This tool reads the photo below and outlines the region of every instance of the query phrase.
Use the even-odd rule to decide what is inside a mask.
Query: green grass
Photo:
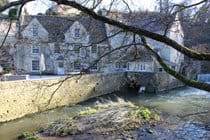
[[[93,114],[97,112],[97,110],[93,108],[89,108],[85,110],[79,112],[79,115],[88,115]]]
[[[26,140],[39,140],[39,138],[34,135],[36,134],[29,132],[23,132],[18,138]]]

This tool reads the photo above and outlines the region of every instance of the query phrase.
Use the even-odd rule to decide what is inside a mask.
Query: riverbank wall
[[[42,111],[62,106],[74,104],[84,101],[91,98],[110,93],[115,92],[120,90],[122,86],[126,83],[124,73],[119,73],[117,74],[96,74],[84,75],[80,76],[80,75],[67,78],[63,78],[39,80],[32,80],[5,82],[0,82],[0,122],[8,121],[22,117],[28,114],[36,113]]]
[[[83,101],[87,100],[91,98],[103,95],[124,90],[126,88],[130,81],[135,80],[140,85],[146,87],[147,92],[156,92],[168,90],[179,86],[173,83],[179,81],[172,79],[169,75],[164,73],[160,74],[154,73],[110,73],[108,74],[94,74],[71,76],[64,78],[47,79],[33,80],[13,81],[7,82],[0,82],[0,122],[10,121],[24,116],[30,114],[35,113],[62,106],[76,104]]]

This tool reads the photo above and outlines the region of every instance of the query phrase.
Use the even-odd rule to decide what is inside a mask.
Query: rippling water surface
[[[154,95],[142,94],[138,96],[129,96],[127,95],[120,98],[113,96],[107,96],[95,99],[81,104],[68,107],[64,107],[37,114],[22,118],[17,120],[2,124],[0,124],[0,140],[11,140],[18,136],[21,132],[28,131],[35,131],[39,128],[45,126],[51,122],[59,119],[63,119],[71,117],[78,113],[79,111],[83,110],[88,107],[93,106],[100,105],[100,103],[103,102],[101,105],[114,105],[119,104],[125,102],[122,98],[127,99],[125,100],[138,105],[144,105],[148,107],[153,108],[173,116],[183,116],[199,112],[203,112],[210,111],[210,93],[196,89],[192,88],[182,88],[174,90],[160,94]],[[203,119],[210,121],[210,117],[208,113]],[[199,122],[201,118],[192,118]]]

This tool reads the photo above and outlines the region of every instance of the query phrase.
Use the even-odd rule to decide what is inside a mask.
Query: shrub
[[[138,112],[144,119],[149,120],[151,117],[151,113],[149,109],[145,108],[143,110],[139,110],[139,112]]]
[[[85,110],[79,112],[79,115],[86,115],[93,114],[97,112],[97,110],[93,108],[89,108]]]
[[[16,18],[17,14],[17,8],[13,8],[9,10],[9,18],[13,19]]]
[[[3,73],[5,74],[10,72],[12,70],[10,68],[6,67],[4,68],[3,69]]]

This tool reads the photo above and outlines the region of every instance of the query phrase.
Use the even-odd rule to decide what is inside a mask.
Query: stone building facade
[[[22,16],[20,21],[15,24],[16,29],[13,36],[14,39],[13,44],[12,51],[14,67],[15,71],[19,74],[54,74],[63,75],[81,71],[87,68],[91,68],[87,72],[117,72],[121,71],[138,72],[147,72],[151,73],[160,72],[165,72],[162,68],[145,48],[140,45],[127,45],[131,43],[135,40],[136,43],[141,43],[140,37],[128,32],[122,32],[110,38],[109,37],[121,30],[117,28],[96,20],[82,13],[63,15],[55,15],[49,14],[53,11],[48,11],[48,14],[44,15],[28,16]],[[113,12],[107,16],[133,26],[142,28],[160,34],[165,34],[170,38],[176,40],[178,43],[183,44],[183,40],[184,34],[178,16],[169,18],[169,23],[167,28],[164,23],[166,20],[159,13],[151,12],[146,13],[142,12],[129,14],[116,12]],[[174,49],[165,45],[165,44],[147,38],[148,41],[160,55],[167,64],[173,69],[177,71],[180,71],[182,63],[184,59],[183,55]],[[129,46],[113,52],[112,54],[102,58],[101,57],[109,51],[125,45]],[[104,14],[104,11],[100,11],[100,14]]]
[[[107,14],[109,17],[120,21],[126,24],[141,28],[153,32],[160,34],[164,34],[168,37],[176,41],[181,44],[185,43],[184,42],[184,35],[181,23],[179,20],[179,15],[165,19],[164,15],[156,12],[148,12],[126,13],[112,12]],[[140,45],[134,45],[126,49],[119,51],[117,58],[112,59],[113,69],[122,71],[145,72],[151,72],[149,73],[158,72],[164,72],[164,70],[144,47]],[[180,71],[182,63],[184,62],[184,55],[179,52],[171,47],[157,41],[147,38],[148,43],[152,45],[156,51],[169,66],[176,71]],[[115,48],[125,45],[134,43],[141,43],[140,37],[131,33],[127,32],[121,32],[114,37],[109,40],[112,47]],[[106,25],[108,37],[109,36],[122,30],[117,28],[110,25]],[[113,56],[116,57],[116,55]]]
[[[72,72],[77,72],[83,69],[90,67],[90,71],[96,72],[103,71],[102,63],[106,61],[105,57],[100,63],[95,63],[100,53],[109,50],[109,45],[107,41],[101,42],[106,37],[106,33],[105,26],[102,22],[97,21],[87,16],[70,16],[66,17],[45,15],[40,15],[36,16],[23,16],[20,25],[20,36],[16,44],[16,52],[14,53],[15,67],[17,72],[20,73],[38,74],[39,73],[52,74],[56,74],[61,75],[68,74]]]

